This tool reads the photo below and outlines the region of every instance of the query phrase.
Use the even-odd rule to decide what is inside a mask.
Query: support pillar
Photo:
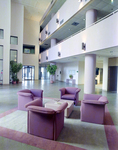
[[[51,47],[55,46],[57,44],[57,40],[55,39],[51,39]]]
[[[108,90],[108,58],[106,56],[103,60],[103,82],[102,89],[106,91]]]
[[[96,62],[96,55],[94,54],[89,54],[85,55],[85,73],[84,88],[84,93],[89,94],[91,94],[95,92],[95,76]]]
[[[86,12],[86,28],[90,26],[92,24],[97,21],[97,10],[93,9],[89,10]]]

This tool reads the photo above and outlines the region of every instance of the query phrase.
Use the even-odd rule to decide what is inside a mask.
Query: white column
[[[94,54],[89,54],[85,55],[85,73],[84,88],[84,93],[89,94],[91,94],[95,92],[95,76],[96,62],[96,55]]]
[[[3,45],[3,84],[9,84],[9,75],[10,59],[10,39],[11,23],[11,1],[9,0],[0,0],[0,28],[4,30],[4,39],[0,40],[0,45]]]
[[[86,12],[86,28],[90,26],[90,25],[96,21],[97,21],[97,10],[93,9],[89,10]]]
[[[102,89],[106,91],[108,90],[108,58],[106,56],[103,60],[103,82]]]
[[[51,47],[55,46],[57,42],[56,39],[51,39]]]

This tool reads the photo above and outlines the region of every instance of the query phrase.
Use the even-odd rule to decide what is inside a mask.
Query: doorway
[[[23,75],[23,80],[34,80],[34,75],[35,67],[33,66],[23,66],[23,71],[22,69],[23,73],[22,72]]]

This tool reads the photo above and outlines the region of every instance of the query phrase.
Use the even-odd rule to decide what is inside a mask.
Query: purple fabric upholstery
[[[66,103],[65,102],[60,105],[57,109],[58,110],[55,110],[48,108],[37,106],[36,102],[36,103],[30,102],[30,105],[28,105],[26,106],[28,111],[28,119],[27,124],[28,128],[27,132],[30,134],[44,138],[52,140],[56,140],[58,137],[60,133],[63,128],[64,124],[64,111],[68,104]],[[36,101],[37,101],[38,100],[33,100]],[[32,106],[31,103],[33,104]],[[35,103],[35,107],[34,105]]]
[[[80,91],[82,90],[74,87],[65,87],[67,88],[62,88],[58,90],[61,92],[60,95],[60,99],[62,99],[73,100],[75,105],[77,105],[77,104],[79,100],[79,96],[78,96]]]
[[[84,94],[84,98],[81,103],[81,121],[93,123],[100,124],[104,124],[105,109],[105,105],[109,102],[108,101],[107,97],[101,95],[89,94]]]
[[[43,91],[44,90],[34,89],[30,89],[32,90],[26,89],[22,90],[17,92],[18,96],[18,109],[20,110],[24,110],[25,111],[26,110],[25,105],[30,102],[36,99],[38,99],[40,102],[41,107],[42,105]]]

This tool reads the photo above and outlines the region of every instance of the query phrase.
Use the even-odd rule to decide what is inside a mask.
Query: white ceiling
[[[36,21],[40,21],[44,14],[47,9],[51,3],[52,0],[10,0],[13,2],[20,3],[18,4],[24,5],[24,17],[28,19],[30,19]]]

